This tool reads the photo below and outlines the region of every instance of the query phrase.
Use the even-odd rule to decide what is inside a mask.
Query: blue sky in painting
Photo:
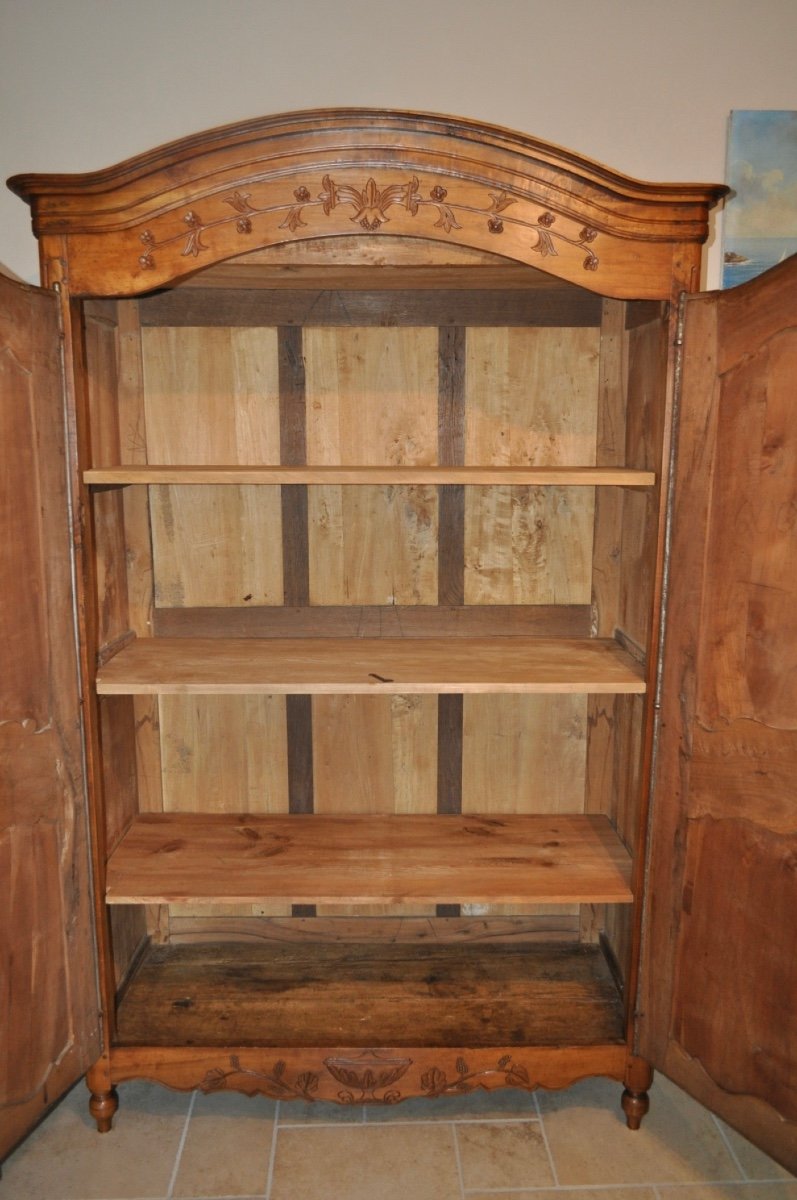
[[[728,239],[759,237],[770,238],[797,238],[797,112],[774,110],[738,110],[731,114],[728,150],[728,182],[736,194],[726,203],[725,234]]]

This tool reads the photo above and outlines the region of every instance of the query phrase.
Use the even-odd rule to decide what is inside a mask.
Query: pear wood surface
[[[209,942],[193,946],[149,946],[120,1003],[116,1037],[124,1045],[199,1046],[223,1045],[326,1046],[586,1046],[623,1042],[623,1005],[600,947],[585,944],[442,946],[387,943],[377,944],[259,946]]]
[[[418,814],[311,815],[150,813],[136,817],[108,863],[106,900],[113,904],[176,902],[253,903],[267,899],[288,899],[296,903],[457,903],[466,895],[471,902],[631,902],[630,857],[607,818],[601,815],[530,815],[499,816]]]
[[[643,693],[646,687],[642,668],[611,639],[485,638],[465,637],[413,639],[345,638],[256,639],[194,638],[139,638],[127,645],[99,669],[96,683],[98,694],[303,694],[542,693]]]
[[[648,487],[655,483],[655,472],[621,467],[531,466],[454,466],[432,465],[381,466],[341,465],[284,466],[198,465],[131,465],[89,468],[84,473],[84,481],[90,485],[156,484],[165,485],[196,484],[291,484],[368,485],[429,484],[619,486]]]

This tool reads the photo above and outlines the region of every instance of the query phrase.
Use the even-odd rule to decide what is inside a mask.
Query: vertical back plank
[[[301,465],[307,462],[307,439],[306,384],[302,327],[280,326],[278,331],[279,401],[280,425],[280,461],[286,465]],[[309,563],[308,488],[303,485],[289,485],[281,488],[284,604],[291,606],[306,606],[310,603]],[[289,813],[308,814],[314,811],[313,718],[311,696],[287,696],[286,701],[287,777]],[[294,916],[315,915],[315,905],[293,906],[291,910]]]
[[[438,460],[441,465],[462,465],[465,460],[466,329],[462,327],[440,327],[438,344]],[[465,490],[462,485],[439,488],[439,529],[438,604],[464,605],[465,553]],[[463,695],[440,695],[438,700],[437,783],[437,812],[457,814],[462,810]],[[437,905],[437,916],[460,916],[459,905]]]

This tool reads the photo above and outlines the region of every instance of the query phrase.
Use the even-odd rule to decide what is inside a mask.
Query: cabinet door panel
[[[76,660],[72,609],[64,427],[55,297],[0,278],[0,523],[0,613],[2,617],[2,666],[0,680],[0,1159],[27,1132],[98,1054],[99,1042]]]
[[[687,300],[670,586],[650,873],[646,904],[647,935],[639,1048],[654,1064],[794,1171],[797,1162],[797,615],[797,260],[793,259],[742,288]]]

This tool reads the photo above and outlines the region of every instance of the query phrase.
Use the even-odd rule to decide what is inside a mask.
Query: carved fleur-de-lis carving
[[[364,188],[360,190],[348,185],[337,185],[328,174],[322,179],[323,190],[319,197],[325,214],[329,215],[338,204],[348,203],[354,206],[355,212],[351,220],[370,233],[388,221],[387,211],[392,205],[401,204],[415,217],[421,198],[418,192],[418,180],[414,176],[409,183],[389,185],[380,189],[373,177],[369,178]]]

